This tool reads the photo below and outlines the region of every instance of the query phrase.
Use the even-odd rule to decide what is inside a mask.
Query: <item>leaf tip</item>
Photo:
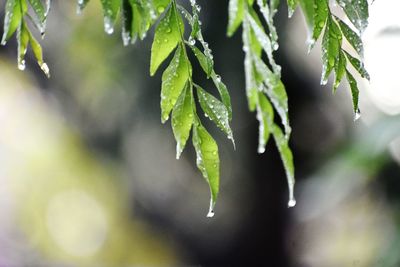
[[[215,201],[214,203],[213,199],[210,199],[210,203],[209,210],[206,216],[207,218],[211,218],[214,217],[215,213],[214,211]]]

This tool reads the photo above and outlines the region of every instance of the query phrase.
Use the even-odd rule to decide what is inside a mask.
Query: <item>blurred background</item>
[[[307,55],[307,31],[300,11],[289,21],[284,4],[278,14],[277,23],[281,46],[276,56],[283,69],[282,78],[288,90],[291,122],[293,127],[291,143],[295,158],[297,207],[287,209],[287,186],[283,167],[273,142],[268,143],[266,154],[257,154],[258,126],[255,115],[248,112],[244,89],[243,58],[240,32],[230,39],[225,36],[227,21],[227,1],[200,1],[204,35],[214,52],[215,68],[229,88],[233,102],[234,118],[232,122],[237,148],[234,152],[230,143],[215,127],[208,127],[219,143],[221,156],[221,191],[214,218],[206,218],[209,199],[208,187],[196,167],[194,149],[189,144],[180,160],[175,160],[175,142],[169,124],[161,125],[159,102],[161,71],[153,78],[149,77],[151,37],[132,46],[123,47],[119,30],[109,37],[104,32],[99,1],[91,1],[82,14],[77,16],[75,1],[53,1],[45,39],[41,41],[52,76],[49,80],[42,74],[29,51],[26,71],[17,70],[15,39],[0,49],[0,267],[39,266],[268,266],[320,267],[353,266],[400,266],[400,82],[398,75],[400,24],[397,13],[400,8],[399,0],[374,1],[370,11],[370,25],[364,36],[366,66],[371,75],[371,83],[359,79],[362,117],[354,123],[349,88],[344,83],[333,96],[330,85],[320,86],[321,59],[319,46]],[[214,90],[198,66],[194,65],[194,79],[210,91]],[[0,0],[2,21],[4,17],[4,1]]]

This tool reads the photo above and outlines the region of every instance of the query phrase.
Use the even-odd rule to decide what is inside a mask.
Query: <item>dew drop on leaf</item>
[[[354,121],[358,121],[356,120],[360,119],[361,115],[361,113],[360,109],[357,109],[356,113],[354,115]]]

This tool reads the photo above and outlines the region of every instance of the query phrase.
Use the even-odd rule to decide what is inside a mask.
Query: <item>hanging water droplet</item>
[[[265,152],[265,145],[263,144],[259,144],[258,149],[258,153],[261,154]]]
[[[112,34],[114,31],[113,22],[112,24],[112,19],[110,17],[106,16],[104,18],[104,29],[107,34]]]
[[[293,199],[290,199],[288,202],[288,207],[291,208],[295,206],[296,205],[296,201],[293,197]]]
[[[18,69],[22,71],[25,70],[26,65],[25,64],[25,60],[20,60],[18,63]]]
[[[130,33],[124,30],[122,32],[123,45],[126,46],[130,45],[129,44],[131,39],[130,34]]]
[[[214,204],[213,206],[213,202],[214,201],[210,200],[210,205],[209,210],[207,216],[207,218],[211,218],[214,217],[215,214],[213,208]]]
[[[176,159],[178,160],[180,158],[181,152],[181,147],[180,142],[177,142],[176,149]]]
[[[357,109],[357,110],[354,115],[354,121],[358,121],[356,120],[360,119],[361,115],[361,113],[360,109]]]

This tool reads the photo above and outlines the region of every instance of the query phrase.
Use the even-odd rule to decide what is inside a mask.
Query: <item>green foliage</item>
[[[232,109],[229,93],[220,76],[215,72],[212,52],[202,35],[199,17],[200,7],[195,0],[190,0],[191,10],[187,10],[175,0],[100,0],[103,8],[105,32],[112,35],[117,18],[121,17],[123,45],[133,44],[138,39],[144,39],[152,26],[156,24],[153,43],[151,48],[150,75],[154,75],[164,61],[170,61],[162,74],[161,97],[161,122],[167,121],[172,112],[171,124],[177,144],[176,157],[179,158],[192,132],[192,141],[197,157],[197,166],[210,186],[211,198],[208,216],[212,216],[219,190],[219,160],[218,145],[202,124],[196,106],[200,107],[202,113],[227,135],[234,145],[233,134],[229,124],[232,119]],[[275,141],[285,169],[289,188],[289,206],[295,206],[293,188],[295,183],[293,157],[289,144],[291,130],[288,113],[288,98],[285,87],[281,80],[281,67],[275,62],[274,53],[279,47],[278,36],[274,23],[274,18],[281,0],[230,0],[228,7],[229,18],[227,28],[227,35],[231,36],[242,26],[243,51],[245,55],[244,66],[246,82],[245,87],[250,111],[256,112],[259,123],[259,141],[258,152],[263,154],[271,135]],[[368,25],[368,0],[335,0],[353,25],[349,25],[333,14],[328,0],[287,0],[289,18],[299,6],[305,16],[307,25],[310,31],[310,50],[322,34],[322,71],[321,84],[326,84],[331,73],[335,74],[333,89],[334,93],[345,76],[349,84],[356,118],[360,115],[358,104],[359,90],[355,79],[349,69],[349,65],[364,78],[369,79],[369,75],[363,64],[363,46],[360,35]],[[41,69],[49,76],[49,70],[43,59],[41,47],[28,27],[27,18],[32,21],[43,37],[45,32],[46,20],[50,5],[49,0],[45,4],[40,0],[7,0],[5,7],[4,30],[1,44],[5,45],[15,32],[18,44],[18,66],[22,71],[25,67],[25,55],[29,45]],[[206,77],[212,80],[220,98],[216,98],[192,80],[192,64],[199,64]],[[81,13],[90,0],[78,0],[76,12]],[[188,51],[192,51],[198,63],[189,62]],[[349,52],[343,49],[345,39],[354,50]],[[185,24],[189,27],[185,32]],[[35,15],[28,14],[32,11]]]
[[[18,67],[21,71],[25,69],[25,55],[29,45],[31,46],[34,55],[39,65],[45,74],[49,77],[49,70],[47,64],[43,61],[42,50],[40,45],[32,34],[27,25],[26,19],[30,18],[39,30],[42,36],[44,35],[47,15],[49,8],[49,3],[48,1],[46,9],[40,0],[30,0],[29,3],[36,16],[35,20],[28,12],[28,4],[26,0],[7,0],[5,9],[4,30],[1,42],[2,45],[5,45],[15,32],[18,44],[18,53],[17,57],[18,63]]]

